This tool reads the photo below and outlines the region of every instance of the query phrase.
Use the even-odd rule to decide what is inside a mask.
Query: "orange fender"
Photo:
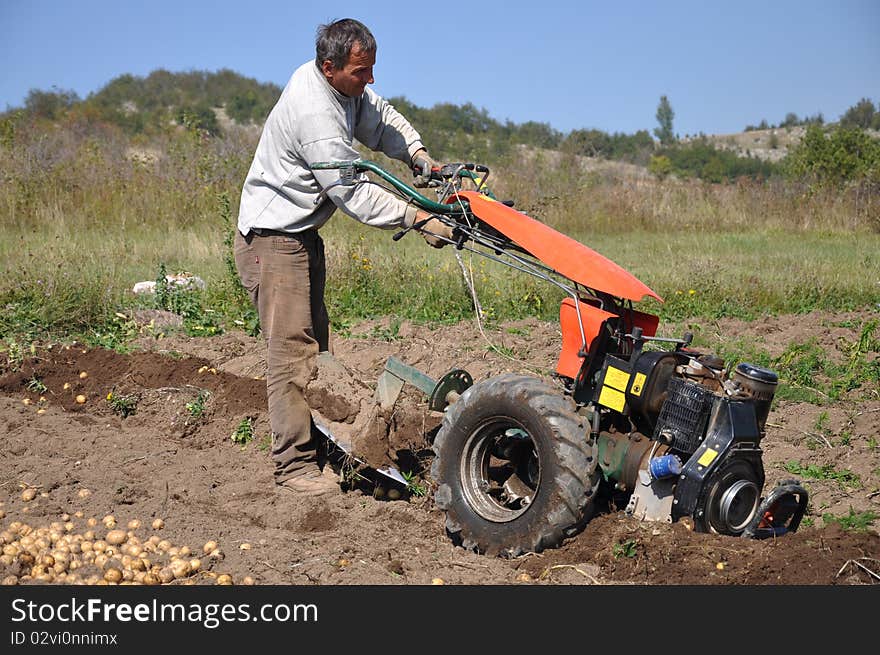
[[[560,324],[562,335],[562,347],[556,368],[558,374],[572,379],[576,378],[585,358],[593,344],[593,340],[598,336],[603,324],[607,319],[616,317],[616,315],[584,302],[580,302],[577,306],[580,310],[580,324],[577,315],[578,311],[572,298],[568,297],[563,299],[560,309]],[[631,319],[632,325],[625,325],[624,329],[632,330],[633,325],[642,328],[644,336],[655,336],[659,322],[659,317],[650,314],[635,311],[625,313],[625,319]],[[584,345],[581,338],[580,325],[581,323],[586,344],[585,352],[580,354]]]
[[[639,302],[647,295],[663,302],[661,298],[647,286],[626,270],[590,248],[544,224],[516,210],[475,191],[461,191],[456,195],[447,199],[446,203],[453,204],[460,197],[467,200],[473,213],[480,219],[503,234],[560,275],[589,288],[607,293],[613,296]]]

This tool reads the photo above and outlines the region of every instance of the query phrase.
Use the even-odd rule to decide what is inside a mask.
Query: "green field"
[[[19,136],[0,147],[0,212],[2,281],[0,285],[0,339],[21,341],[79,337],[112,343],[126,337],[128,313],[135,307],[158,306],[184,313],[190,333],[212,334],[235,326],[253,325],[253,316],[229,266],[228,241],[237,212],[240,186],[252,152],[254,138],[240,134],[210,141],[190,132],[150,144],[132,143],[118,136],[104,140],[79,139],[60,131]],[[628,268],[667,301],[642,303],[643,309],[669,319],[724,316],[753,317],[768,313],[798,313],[816,309],[839,310],[873,306],[880,300],[880,238],[876,213],[877,199],[843,191],[821,193],[781,182],[715,186],[701,182],[659,181],[614,167],[585,173],[575,160],[545,156],[509,156],[492,163],[496,194]],[[328,304],[337,332],[365,318],[384,315],[429,322],[453,322],[474,316],[473,302],[461,270],[470,272],[487,322],[532,316],[555,319],[561,294],[554,286],[462,251],[460,263],[453,249],[432,250],[414,233],[395,243],[390,232],[367,228],[338,213],[322,231],[328,253]],[[137,281],[156,279],[162,266],[169,272],[189,271],[208,282],[206,293],[141,297],[129,291]]]

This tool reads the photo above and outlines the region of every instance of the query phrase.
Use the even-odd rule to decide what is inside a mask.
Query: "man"
[[[368,28],[354,19],[343,19],[317,28],[316,59],[301,66],[293,74],[266,122],[242,191],[234,255],[240,278],[258,311],[263,335],[267,341],[267,391],[276,485],[302,494],[319,495],[339,489],[337,481],[318,468],[314,428],[303,391],[315,372],[318,353],[329,349],[329,322],[324,302],[325,270],[323,243],[318,232],[337,208],[364,224],[386,229],[408,227],[427,219],[422,231],[429,244],[441,248],[452,233],[447,225],[373,184],[341,185],[338,170],[311,170],[311,164],[323,161],[348,161],[360,158],[353,140],[418,168],[437,165],[428,155],[416,130],[389,104],[366,86],[372,83],[377,45]]]

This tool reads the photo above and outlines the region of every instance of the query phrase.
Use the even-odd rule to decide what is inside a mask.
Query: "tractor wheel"
[[[592,514],[594,492],[600,481],[588,423],[576,413],[574,401],[533,377],[505,374],[471,386],[448,409],[433,445],[435,456],[431,472],[437,486],[435,504],[446,513],[446,527],[452,538],[466,548],[477,552],[510,557],[554,547],[583,527]]]

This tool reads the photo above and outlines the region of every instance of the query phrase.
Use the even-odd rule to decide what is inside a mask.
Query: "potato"
[[[87,400],[85,395],[81,394],[78,394],[75,399],[77,404],[84,404]]]
[[[108,582],[119,583],[123,578],[123,573],[119,569],[114,567],[110,567],[105,571],[104,575],[104,579]]]
[[[123,544],[127,540],[128,536],[125,531],[121,530],[110,530],[106,535],[105,539],[108,544],[116,546]]]
[[[242,586],[243,585],[255,585],[255,579],[250,576],[245,576],[241,581]]]
[[[159,530],[165,527],[165,523],[162,518],[157,518],[152,522],[151,526],[153,530]]]
[[[216,541],[211,540],[205,543],[203,547],[203,553],[208,554],[217,549],[218,545]]]
[[[175,579],[179,579],[188,576],[191,572],[189,562],[182,560],[175,560],[169,565]]]
[[[230,574],[220,574],[216,580],[216,584],[221,585],[233,585],[233,580]]]
[[[36,496],[36,490],[30,487],[23,490],[21,495],[21,499],[26,502],[32,501]]]

